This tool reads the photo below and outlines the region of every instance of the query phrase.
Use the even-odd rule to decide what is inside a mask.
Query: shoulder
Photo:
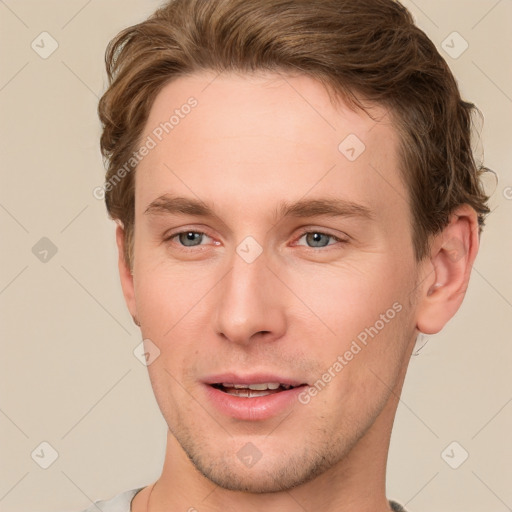
[[[389,503],[393,512],[407,512],[401,505],[391,500],[390,499]]]
[[[125,491],[109,499],[95,501],[92,505],[81,512],[130,512],[130,508],[131,502],[137,493],[143,489],[143,487],[126,491]]]

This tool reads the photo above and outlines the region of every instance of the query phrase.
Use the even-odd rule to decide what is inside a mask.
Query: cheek
[[[168,386],[174,387],[173,378],[165,372],[168,371],[174,376],[182,375],[184,369],[194,367],[195,359],[199,357],[201,346],[205,341],[208,328],[207,322],[212,318],[211,305],[208,292],[213,289],[218,279],[215,269],[200,269],[193,264],[181,265],[171,265],[169,261],[157,262],[154,256],[147,254],[145,259],[141,256],[135,274],[135,288],[138,318],[141,323],[143,337],[152,341],[160,351],[159,358],[147,368],[154,382],[165,381]],[[180,389],[175,389],[176,393],[180,393]]]
[[[316,377],[324,382],[329,381],[328,390],[321,398],[343,404],[342,408],[355,422],[363,403],[373,407],[385,400],[399,373],[407,346],[414,327],[408,300],[413,272],[407,272],[403,264],[379,254],[343,267],[329,270],[317,270],[296,280],[298,294],[313,313],[309,313],[302,326],[306,333],[306,339],[320,339],[310,344],[309,357],[318,362],[321,373]]]
[[[160,337],[166,334],[181,318],[185,317],[193,305],[200,301],[204,286],[208,285],[195,269],[190,266],[186,269],[172,265],[167,262],[155,262],[155,256],[141,254],[140,263],[136,268],[134,280],[137,309],[140,322]]]
[[[392,262],[382,254],[361,257],[360,261],[351,263],[347,261],[336,267],[311,266],[309,270],[301,272],[299,277],[291,272],[284,278],[289,282],[297,297],[307,306],[309,321],[329,339],[337,338],[336,348],[341,349],[346,343],[355,338],[365,329],[379,322],[382,313],[393,318],[407,296],[409,287],[409,278],[403,268],[399,269],[397,264]],[[393,309],[395,303],[399,304]]]

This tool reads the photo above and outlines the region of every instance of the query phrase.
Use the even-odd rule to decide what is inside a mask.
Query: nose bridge
[[[266,339],[273,339],[282,336],[285,327],[284,308],[280,300],[282,296],[282,286],[272,271],[267,267],[268,261],[267,255],[263,252],[255,256],[254,252],[248,258],[249,253],[255,249],[248,244],[242,242],[237,249],[237,253],[232,256],[232,269],[222,281],[218,291],[215,319],[215,326],[216,332],[231,341],[238,343],[245,343],[250,342],[254,335],[260,333],[265,333]]]

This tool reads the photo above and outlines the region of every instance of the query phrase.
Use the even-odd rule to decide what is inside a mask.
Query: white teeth
[[[237,389],[248,389],[261,391],[269,389],[274,390],[278,389],[281,383],[271,383],[251,384],[247,385],[243,384],[222,383],[223,386],[229,388],[231,387]]]
[[[247,388],[245,389],[240,389],[236,390],[232,389],[232,391],[228,390],[227,393],[234,396],[245,398],[250,398],[266,396],[270,394],[268,390],[262,390],[264,391],[256,390],[252,390]]]
[[[269,385],[265,383],[260,383],[262,384],[250,384],[248,389],[261,391],[269,389]]]

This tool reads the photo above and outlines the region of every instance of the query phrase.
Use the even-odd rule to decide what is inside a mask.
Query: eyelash
[[[302,231],[300,235],[295,241],[298,241],[308,234],[317,234],[324,235],[334,240],[340,244],[344,244],[348,243],[348,240],[340,238],[334,235],[317,230],[312,230],[311,229]],[[182,234],[192,233],[197,234],[204,235],[208,237],[213,238],[205,232],[199,231],[189,230],[185,230],[170,235],[164,239],[164,242],[170,242],[177,237]],[[317,247],[301,246],[308,250],[311,250],[318,253],[320,249],[324,251],[329,247],[337,244],[328,244],[327,246],[321,247]],[[192,251],[197,248],[202,245],[189,247],[179,245],[180,250],[187,252]]]

